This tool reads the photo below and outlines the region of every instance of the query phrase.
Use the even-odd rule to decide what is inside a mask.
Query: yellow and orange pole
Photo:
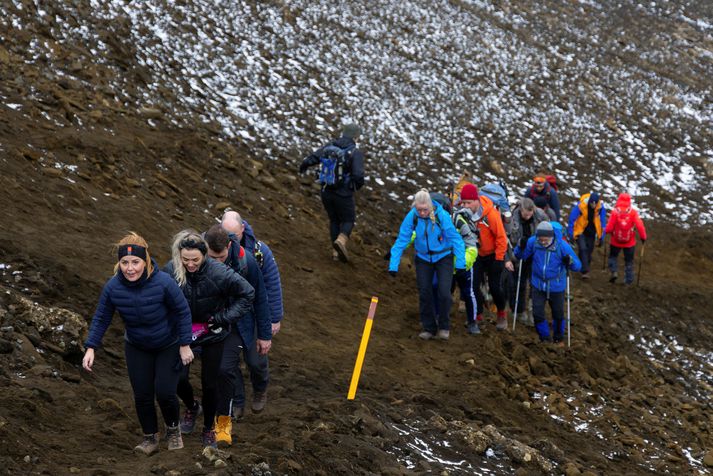
[[[365,355],[369,339],[375,313],[378,302],[378,297],[373,296],[371,302],[362,337],[352,376],[351,382],[347,397],[348,400],[354,400],[360,376]]]

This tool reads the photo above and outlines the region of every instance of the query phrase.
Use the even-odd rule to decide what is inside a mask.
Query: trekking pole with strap
[[[512,330],[514,333],[517,320],[517,315],[519,302],[520,284],[522,268],[523,260],[519,259],[518,274],[516,293],[515,307],[513,319],[513,326]]]
[[[638,266],[637,279],[637,287],[639,286],[641,271],[644,255],[645,243],[643,243],[641,249],[640,257],[640,261]]]
[[[571,342],[571,327],[570,322],[571,324],[570,303],[570,274],[569,269],[567,269],[566,278],[566,286],[567,290],[566,294],[567,304],[567,345],[569,349]]]

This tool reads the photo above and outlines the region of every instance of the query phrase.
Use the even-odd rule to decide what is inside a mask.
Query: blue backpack
[[[342,148],[334,144],[330,144],[321,150],[320,165],[319,182],[324,185],[338,185],[349,180],[349,172],[345,170],[345,166],[348,156],[355,147],[355,145],[351,145],[345,148]]]
[[[511,210],[510,208],[507,196],[507,193],[503,186],[497,183],[490,183],[480,188],[480,194],[484,195],[491,199],[500,212],[503,213]]]

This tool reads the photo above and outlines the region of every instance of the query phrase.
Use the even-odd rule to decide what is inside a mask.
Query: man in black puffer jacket
[[[355,141],[362,131],[357,124],[348,124],[343,129],[342,136],[321,148],[315,151],[302,161],[299,169],[299,173],[305,173],[309,167],[320,164],[320,173],[319,180],[322,185],[321,198],[330,222],[330,237],[333,247],[333,258],[346,262],[348,258],[346,246],[355,222],[356,218],[354,192],[362,187],[364,183],[364,155],[356,146]]]

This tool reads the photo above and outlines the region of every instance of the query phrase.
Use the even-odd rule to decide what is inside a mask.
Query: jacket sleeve
[[[111,280],[104,285],[98,305],[94,315],[92,321],[86,342],[84,344],[86,348],[98,348],[101,344],[103,336],[111,323],[115,309],[110,297],[112,285]]]
[[[579,202],[575,205],[574,205],[569,217],[567,229],[567,233],[568,237],[572,238],[576,238],[574,235],[574,225],[576,221],[581,215],[581,211],[579,207]]]
[[[257,329],[258,339],[263,340],[271,340],[272,334],[271,320],[267,293],[265,284],[262,273],[258,267],[257,263],[252,255],[246,252],[248,264],[248,281],[254,289],[254,295],[253,308],[257,325]]]
[[[272,252],[268,246],[263,243],[261,245],[261,251],[263,254],[263,265],[261,270],[266,290],[270,312],[271,323],[277,323],[282,320],[284,315],[283,296],[280,273],[276,261]]]
[[[645,240],[647,239],[647,236],[644,224],[637,212],[635,218],[635,223],[637,230],[640,239]]]
[[[550,207],[555,213],[557,221],[560,221],[561,217],[560,210],[560,202],[558,196],[557,191],[550,187],[550,204],[549,202]]]
[[[604,205],[603,204],[600,208],[599,216],[601,225],[601,229],[603,230],[602,236],[598,237],[599,240],[603,239],[603,235],[607,232],[604,232],[604,231],[608,225],[607,220],[607,213],[606,209]]]
[[[508,249],[508,241],[506,232],[502,220],[498,211],[493,208],[494,213],[490,213],[494,220],[491,220],[491,227],[494,222],[495,240],[495,260],[501,261],[505,259],[505,255]]]
[[[580,259],[579,259],[571,246],[563,240],[561,240],[560,245],[562,248],[563,253],[570,257],[570,263],[569,270],[577,272],[581,270],[581,263]]]
[[[173,313],[177,322],[178,336],[180,345],[189,345],[192,341],[192,316],[186,299],[182,291],[178,285],[170,275],[165,275],[164,292],[164,298],[168,307]]]
[[[414,215],[416,212],[413,207],[407,214],[400,227],[398,236],[391,249],[391,255],[389,265],[389,271],[398,271],[401,258],[404,251],[411,242],[412,233],[414,230],[413,220],[414,222]]]
[[[303,158],[302,165],[304,167],[310,167],[316,165],[320,162],[320,155],[323,148],[324,147],[321,147],[313,152],[304,159]]]
[[[456,258],[455,269],[466,269],[465,246],[460,233],[456,229],[452,222],[449,214],[441,208],[439,208],[439,218],[445,237],[451,245]]]
[[[221,286],[229,298],[229,304],[225,310],[225,317],[230,323],[235,323],[253,309],[251,308],[255,297],[255,290],[244,278],[227,266],[221,263],[217,272],[220,273],[220,280]]]
[[[359,149],[355,149],[351,155],[351,184],[353,190],[359,190],[364,184],[364,155]]]

